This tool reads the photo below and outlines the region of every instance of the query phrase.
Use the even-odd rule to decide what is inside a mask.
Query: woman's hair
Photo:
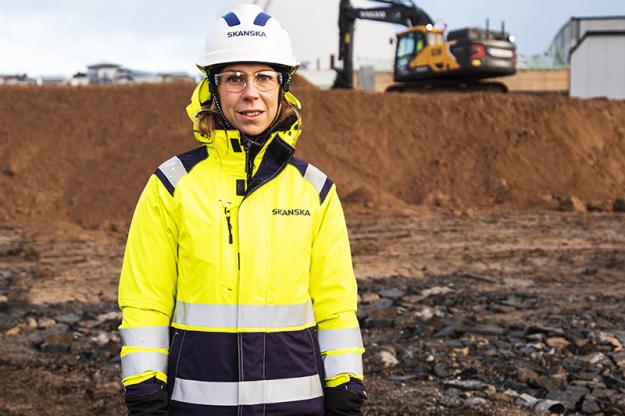
[[[198,114],[198,129],[200,133],[210,139],[212,138],[212,131],[218,129],[223,129],[223,123],[217,106],[215,100],[211,100],[211,105],[204,107],[202,107]],[[289,102],[282,95],[278,113],[271,127],[278,125],[291,116],[294,115],[298,118],[300,117],[299,110]]]

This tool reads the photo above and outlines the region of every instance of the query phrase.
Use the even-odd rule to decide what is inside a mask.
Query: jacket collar
[[[287,163],[293,153],[300,134],[300,118],[294,115],[275,125],[269,137],[255,156],[253,174],[256,175],[259,169],[263,168],[264,176],[270,171],[280,170]],[[208,149],[209,157],[214,157],[226,171],[237,174],[245,174],[245,167],[246,155],[241,138],[240,132],[236,130],[214,130],[210,140],[200,140]],[[253,177],[252,183],[256,182]],[[284,159],[288,153],[288,158]],[[272,165],[270,170],[268,165]]]

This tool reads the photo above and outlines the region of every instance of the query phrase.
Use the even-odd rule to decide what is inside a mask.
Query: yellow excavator
[[[508,92],[504,83],[485,80],[491,78],[516,74],[516,48],[514,37],[505,32],[504,28],[500,31],[477,28],[466,28],[450,31],[445,37],[445,30],[434,26],[434,22],[428,14],[417,6],[413,0],[372,0],[385,5],[373,8],[354,8],[349,0],[341,0],[339,15],[339,60],[343,62],[341,68],[334,68],[337,73],[333,88],[353,88],[353,36],[356,19],[379,21],[404,25],[407,29],[397,34],[394,68],[394,83],[386,89],[391,92],[412,91],[424,92],[441,90],[462,91],[472,91],[483,90]]]

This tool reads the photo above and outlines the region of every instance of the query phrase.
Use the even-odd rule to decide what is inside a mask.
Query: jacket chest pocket
[[[207,209],[188,213],[185,218],[185,233],[179,252],[180,264],[179,274],[184,281],[183,288],[186,294],[200,295],[206,300],[222,293],[227,293],[233,290],[236,277],[237,260],[236,247],[233,240],[234,226],[232,217],[230,217],[230,228],[227,222],[223,207],[218,204],[213,204]]]

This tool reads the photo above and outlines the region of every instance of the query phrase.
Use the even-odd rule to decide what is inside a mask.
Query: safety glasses
[[[215,82],[217,86],[222,87],[225,91],[235,93],[242,92],[248,84],[250,76],[252,77],[255,88],[259,91],[264,92],[271,91],[278,88],[281,84],[282,80],[282,74],[278,72],[270,70],[263,70],[253,74],[249,74],[237,71],[227,71],[215,74]]]

